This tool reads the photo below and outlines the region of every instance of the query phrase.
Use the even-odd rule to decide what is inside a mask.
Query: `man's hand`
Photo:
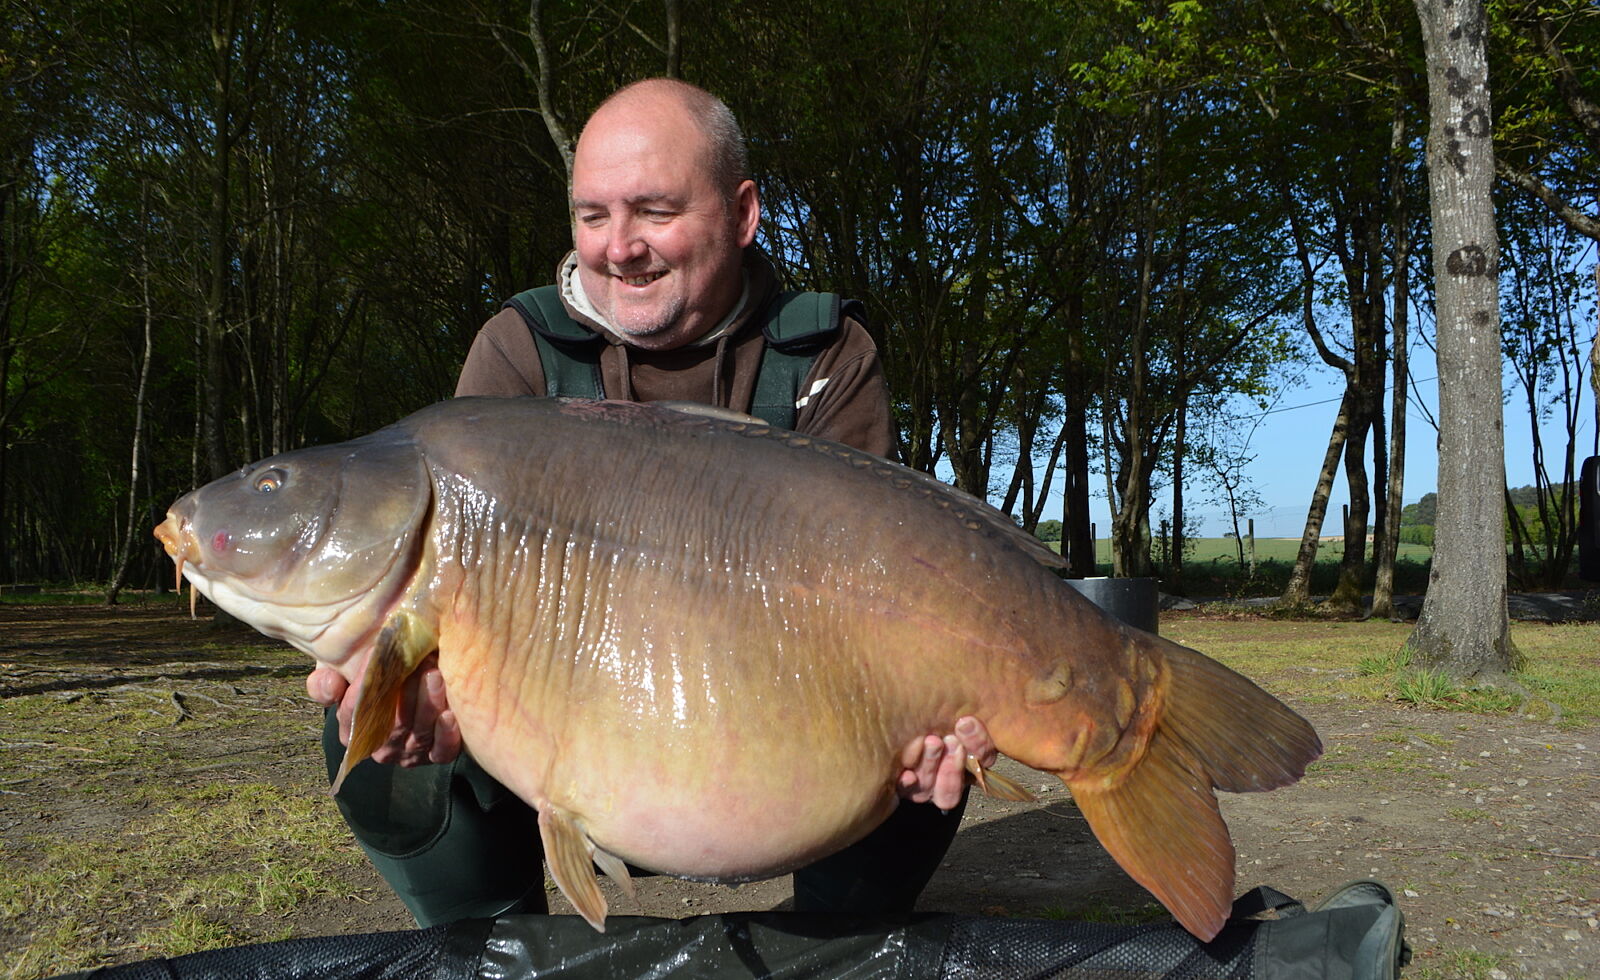
[[[927,735],[908,744],[902,754],[902,763],[905,767],[898,780],[897,791],[902,798],[919,803],[931,801],[942,810],[949,810],[958,805],[969,777],[966,768],[967,757],[973,757],[984,769],[992,766],[998,758],[998,753],[985,727],[977,718],[965,716],[957,721],[955,734],[943,736]]]
[[[461,739],[454,715],[449,708],[443,681],[437,666],[437,655],[431,655],[422,662],[405,683],[400,704],[388,740],[373,753],[371,758],[380,763],[413,767],[429,763],[441,764],[453,761],[461,751]],[[319,666],[306,678],[309,698],[327,707],[337,706],[340,741],[348,746],[355,705],[355,690],[335,669]]]

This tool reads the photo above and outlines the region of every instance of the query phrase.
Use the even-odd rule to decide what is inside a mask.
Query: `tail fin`
[[[1321,752],[1320,740],[1306,721],[1241,675],[1192,650],[1160,640],[1172,673],[1163,714],[1141,759],[1113,786],[1087,772],[1069,782],[1075,801],[1104,847],[1134,879],[1154,894],[1188,931],[1208,942],[1221,929],[1233,901],[1235,853],[1212,788],[1236,792],[1267,790],[1294,782]]]

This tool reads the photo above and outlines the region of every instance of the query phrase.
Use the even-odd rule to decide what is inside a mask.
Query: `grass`
[[[1439,962],[1423,966],[1413,963],[1406,973],[1409,980],[1488,980],[1493,971],[1505,965],[1505,957],[1468,950],[1456,950],[1444,955]]]
[[[1168,613],[1162,618],[1162,635],[1195,648],[1266,683],[1270,690],[1319,702],[1354,700],[1387,701],[1429,710],[1465,711],[1481,714],[1528,713],[1565,727],[1593,724],[1600,715],[1600,624],[1513,623],[1511,638],[1525,656],[1525,667],[1513,677],[1535,697],[1500,689],[1464,687],[1440,675],[1412,670],[1405,644],[1413,626],[1386,622],[1255,619],[1244,629],[1238,619]]]
[[[1232,537],[1188,538],[1185,559],[1186,564],[1205,564],[1215,562],[1231,562],[1238,565],[1238,545]],[[1254,542],[1253,554],[1258,565],[1265,562],[1293,563],[1297,559],[1300,542],[1299,538],[1279,538],[1257,537]],[[1402,543],[1398,547],[1397,557],[1401,560],[1424,562],[1431,557],[1432,549],[1425,545]],[[1324,541],[1319,546],[1318,561],[1335,565],[1343,556],[1343,541]],[[1096,539],[1096,562],[1109,564],[1112,560],[1110,539]],[[1245,542],[1246,565],[1251,557],[1251,543],[1247,535]]]
[[[120,829],[111,843],[42,837],[31,840],[32,854],[4,854],[9,873],[0,878],[0,926],[15,928],[21,919],[49,924],[33,931],[26,948],[29,965],[12,973],[13,977],[86,968],[101,961],[105,933],[117,934],[117,926],[104,921],[111,911],[131,904],[170,911],[154,919],[162,924],[122,934],[119,950],[170,956],[241,943],[270,941],[290,935],[284,921],[311,898],[350,899],[354,893],[339,870],[363,862],[329,799],[260,783],[213,785],[190,791],[165,790],[166,805]],[[82,941],[92,933],[100,944]],[[240,920],[259,924],[241,929]]]

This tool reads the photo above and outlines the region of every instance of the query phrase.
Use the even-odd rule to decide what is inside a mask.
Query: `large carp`
[[[1061,559],[988,505],[922,474],[837,444],[763,426],[636,403],[464,398],[442,402],[361,439],[276,455],[182,497],[155,532],[190,581],[230,614],[309,653],[362,686],[345,771],[385,741],[404,678],[433,650],[465,744],[483,768],[534,807],[554,880],[583,916],[600,929],[607,909],[593,866],[625,876],[624,862],[687,878],[745,880],[784,873],[859,840],[893,810],[901,748],[923,735],[948,733],[963,714],[982,718],[1001,753],[1063,779],[1103,846],[1196,936],[1212,938],[1233,901],[1234,851],[1212,790],[1261,791],[1293,783],[1321,750],[1309,724],[1244,677],[1192,650],[1121,624],[1070,589],[1050,568]]]

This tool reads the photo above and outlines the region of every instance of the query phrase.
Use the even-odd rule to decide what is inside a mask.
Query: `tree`
[[[1595,174],[1600,171],[1600,94],[1592,67],[1600,56],[1600,6],[1584,0],[1493,0],[1491,25],[1501,46],[1496,63],[1508,66],[1503,76],[1511,80],[1509,101],[1502,94],[1500,120],[1496,128],[1495,170],[1502,179],[1539,202],[1580,235],[1600,243],[1600,214],[1595,213]],[[1597,437],[1600,446],[1600,341],[1591,345],[1589,375]],[[1600,295],[1600,266],[1594,266],[1594,289]]]
[[[1512,542],[1512,574],[1520,584],[1556,589],[1561,588],[1577,545],[1577,515],[1575,495],[1565,490],[1577,479],[1580,451],[1580,404],[1587,366],[1580,347],[1591,306],[1583,301],[1589,285],[1579,270],[1580,257],[1594,247],[1536,201],[1515,193],[1502,206],[1501,215],[1515,215],[1513,220],[1502,220],[1503,246],[1512,274],[1502,277],[1505,355],[1516,381],[1514,389],[1527,413],[1535,484],[1528,522],[1514,506],[1507,513]],[[1541,429],[1554,416],[1566,436],[1564,445],[1547,447]],[[1525,548],[1533,544],[1542,555],[1537,571],[1527,568]]]
[[[1438,521],[1430,583],[1417,624],[1408,641],[1415,666],[1488,681],[1508,675],[1519,659],[1509,637],[1503,535],[1505,479],[1500,392],[1499,249],[1491,192],[1494,170],[1484,8],[1481,0],[1414,0],[1424,37],[1429,97],[1428,159],[1438,346],[1440,420]]]
[[[1298,554],[1281,600],[1295,606],[1309,601],[1310,577],[1340,460],[1350,495],[1339,578],[1328,607],[1347,614],[1357,613],[1368,575],[1366,544],[1370,526],[1379,561],[1392,524],[1390,482],[1391,445],[1386,444],[1383,396],[1387,369],[1397,353],[1390,341],[1390,317],[1404,315],[1403,264],[1409,259],[1408,178],[1421,162],[1407,133],[1415,110],[1410,94],[1411,67],[1393,51],[1405,34],[1392,5],[1326,4],[1305,12],[1302,29],[1271,31],[1281,61],[1268,76],[1281,81],[1263,128],[1291,165],[1274,170],[1274,181],[1288,211],[1304,287],[1301,305],[1302,326],[1322,361],[1341,372],[1345,386],[1307,514]]]

